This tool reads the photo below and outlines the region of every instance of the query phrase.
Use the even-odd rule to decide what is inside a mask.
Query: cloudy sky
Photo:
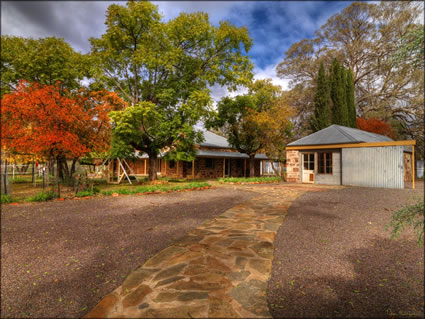
[[[160,1],[155,2],[166,21],[178,16],[180,12],[191,12],[202,11],[208,13],[213,24],[217,24],[221,20],[228,20],[237,26],[247,26],[254,43],[249,53],[255,66],[255,78],[272,78],[274,83],[286,88],[289,80],[277,78],[275,71],[276,65],[283,60],[286,51],[293,43],[305,38],[312,37],[316,29],[326,22],[329,17],[351,4],[347,1],[331,1],[327,2],[311,1],[219,1]],[[1,1],[1,35],[11,35],[37,38],[41,37],[54,36],[63,38],[79,51],[87,52],[91,49],[88,40],[91,37],[99,37],[105,30],[105,13],[107,6],[116,1]],[[226,94],[225,90],[218,88],[213,88],[214,100]],[[125,1],[119,3],[125,6]]]

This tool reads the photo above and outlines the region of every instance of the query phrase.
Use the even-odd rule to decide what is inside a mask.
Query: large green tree
[[[314,103],[315,103],[314,108],[314,112],[311,123],[312,130],[315,132],[325,128],[329,126],[329,107],[328,103],[329,97],[329,92],[328,81],[323,63],[321,63],[318,74],[317,79],[316,91]]]
[[[1,36],[1,96],[15,90],[20,80],[25,80],[28,82],[35,82],[45,85],[55,85],[57,81],[61,81],[61,88],[74,89],[79,88],[83,79],[89,75],[88,59],[82,54],[76,51],[66,42],[62,39],[51,37],[38,39],[34,39],[11,36]]]
[[[335,57],[347,68],[353,71],[357,112],[359,116],[374,116],[386,121],[393,118],[402,123],[407,130],[411,128],[412,118],[418,118],[423,125],[423,111],[424,72],[423,68],[413,68],[410,59],[400,59],[400,63],[394,64],[393,56],[397,54],[400,44],[400,39],[406,39],[406,35],[417,29],[423,29],[423,24],[418,24],[418,18],[423,17],[423,8],[419,2],[384,1],[378,4],[365,2],[353,2],[340,12],[329,18],[327,22],[317,30],[314,37],[310,39],[304,39],[294,44],[287,50],[285,58],[277,67],[277,72],[280,77],[290,79],[294,97],[293,106],[297,108],[299,134],[308,134],[308,121],[314,108],[315,79],[321,61],[327,69]],[[419,50],[423,50],[423,46],[418,46]],[[420,136],[415,133],[418,141]]]
[[[211,102],[209,87],[216,84],[228,86],[231,90],[250,81],[252,66],[245,53],[250,49],[251,39],[246,28],[238,28],[227,22],[220,22],[218,27],[211,24],[206,13],[181,14],[176,18],[167,22],[162,22],[156,6],[146,1],[129,1],[126,6],[113,4],[108,7],[106,18],[106,31],[100,38],[90,39],[92,46],[92,55],[98,80],[94,85],[104,85],[121,95],[131,106],[122,112],[114,113],[112,117],[116,125],[114,141],[121,146],[125,145],[148,154],[150,159],[149,176],[151,180],[156,179],[156,160],[161,150],[168,151],[168,157],[175,159],[190,160],[193,156],[193,143],[201,141],[201,135],[194,127],[195,123],[208,115]]]
[[[221,131],[225,136],[232,147],[236,148],[240,152],[249,155],[249,173],[251,177],[255,175],[254,157],[256,153],[268,146],[268,150],[272,151],[272,146],[270,142],[270,136],[276,137],[276,134],[280,134],[290,124],[287,117],[283,118],[282,114],[286,113],[284,109],[277,109],[277,104],[281,94],[281,88],[272,84],[270,79],[265,80],[258,80],[252,83],[249,87],[248,93],[243,95],[238,95],[234,97],[225,97],[218,103],[216,117],[211,120],[206,124],[208,128],[212,127]],[[270,118],[274,116],[273,122]],[[281,120],[278,124],[276,120]]]

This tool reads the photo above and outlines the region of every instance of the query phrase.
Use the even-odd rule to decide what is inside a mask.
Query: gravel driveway
[[[2,261],[1,268],[1,309],[2,317],[80,317],[95,305],[104,295],[118,287],[129,272],[145,262],[148,258],[166,247],[205,220],[220,214],[229,208],[258,195],[247,191],[219,188],[210,190],[141,196],[102,197],[86,200],[71,200],[60,202],[32,203],[15,206],[6,205],[2,207],[1,218]]]
[[[415,197],[423,196],[423,181],[414,192],[410,189],[398,190],[370,188],[346,188],[317,193],[306,193],[294,202],[276,236],[272,274],[268,289],[268,303],[273,317],[372,317],[405,316],[424,317],[424,248],[416,246],[416,238],[412,232],[404,233],[399,240],[391,240],[389,231],[384,230],[385,225],[389,222],[393,211],[404,204],[414,202]]]

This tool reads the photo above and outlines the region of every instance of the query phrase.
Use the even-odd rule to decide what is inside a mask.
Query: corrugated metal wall
[[[369,187],[396,188],[404,188],[403,159],[403,146],[391,146],[387,147],[348,148],[342,148],[342,184],[347,185]]]

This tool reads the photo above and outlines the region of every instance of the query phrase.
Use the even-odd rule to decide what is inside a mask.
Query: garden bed
[[[218,179],[219,184],[220,183],[235,184],[259,184],[274,183],[278,183],[282,181],[281,177],[258,177],[242,178],[230,177],[228,178],[222,178]]]
[[[54,200],[75,199],[91,198],[100,195],[108,196],[129,195],[141,195],[158,194],[174,192],[190,191],[208,189],[212,188],[211,184],[204,182],[196,182],[184,183],[180,182],[172,184],[165,182],[165,183],[150,185],[123,185],[119,188],[115,185],[99,185],[86,190],[81,191],[76,194],[72,191],[72,187],[61,186],[61,194],[66,196],[59,197],[55,191],[47,189],[37,193],[32,192],[33,196],[29,195],[17,197],[15,196],[2,195],[1,200],[1,204],[12,204],[16,205],[20,202],[41,202]],[[23,187],[22,183],[19,187]]]

